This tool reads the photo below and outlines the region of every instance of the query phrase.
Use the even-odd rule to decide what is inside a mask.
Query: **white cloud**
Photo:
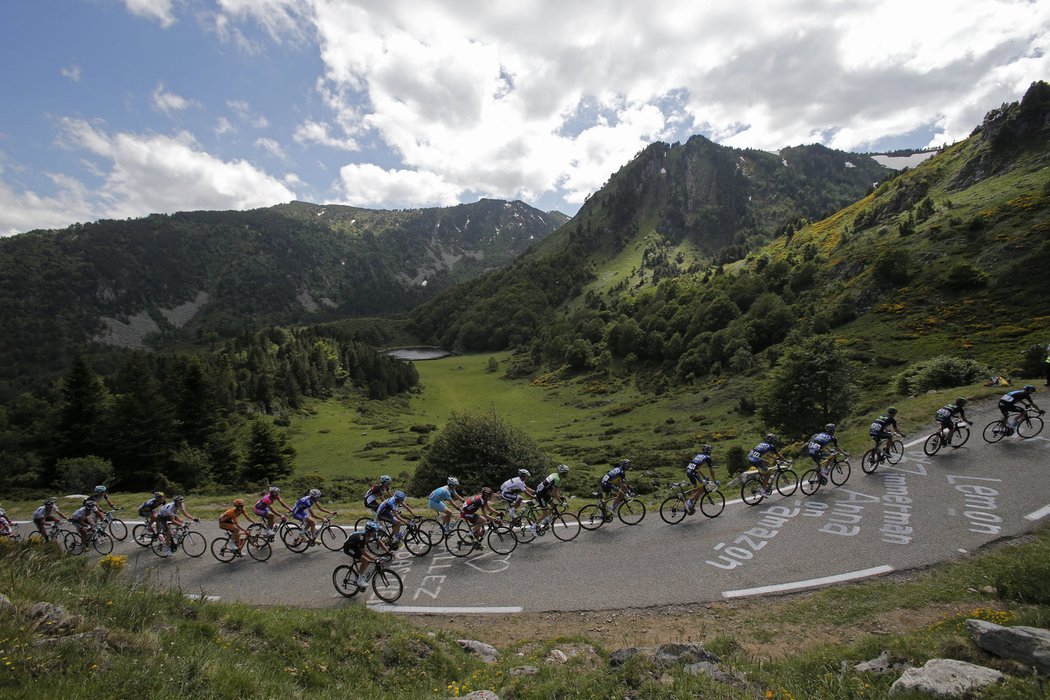
[[[160,111],[170,116],[172,113],[182,111],[191,107],[200,107],[199,102],[185,98],[179,95],[167,91],[163,83],[158,83],[151,96],[154,107]]]
[[[228,133],[235,132],[236,130],[232,123],[224,117],[219,117],[213,130],[217,136],[222,136]]]
[[[81,68],[75,64],[60,68],[60,74],[74,82],[79,82],[81,75]]]
[[[285,151],[277,141],[270,138],[262,137],[255,140],[255,146],[261,149],[282,161],[288,162],[288,157]]]
[[[265,116],[254,114],[248,102],[241,100],[228,100],[227,105],[242,121],[258,129],[266,129],[269,125],[269,121]]]
[[[26,190],[20,190],[3,179],[3,170],[0,170],[0,237],[39,228],[62,228],[76,221],[92,220],[94,211],[89,200],[89,192],[81,183],[62,175],[52,174],[48,176],[57,190],[57,194],[45,196]]]
[[[296,142],[302,144],[317,144],[332,148],[350,151],[359,151],[359,146],[353,138],[338,138],[330,135],[328,125],[317,121],[309,120],[297,126],[293,137]]]
[[[176,22],[173,9],[174,0],[123,0],[128,11],[135,15],[157,21],[162,27],[167,28],[171,26]]]
[[[456,204],[461,193],[460,188],[443,180],[441,176],[435,173],[393,169],[385,170],[373,164],[349,164],[340,169],[341,183],[344,191],[345,203],[357,206],[411,207],[424,206],[446,206]]]

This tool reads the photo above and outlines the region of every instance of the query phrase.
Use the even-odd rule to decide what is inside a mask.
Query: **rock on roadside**
[[[1007,627],[976,619],[967,619],[966,625],[975,643],[983,649],[1002,658],[1014,660],[1035,668],[1037,672],[1045,676],[1050,676],[1050,630],[1023,626]]]
[[[1003,674],[992,669],[952,659],[930,659],[923,667],[909,669],[892,684],[890,691],[891,695],[907,692],[916,692],[939,698],[953,698],[962,697],[993,684],[1002,682],[1005,678]]]
[[[457,640],[457,643],[465,650],[478,656],[480,660],[486,663],[494,663],[499,660],[500,654],[496,648],[488,644],[473,640]]]

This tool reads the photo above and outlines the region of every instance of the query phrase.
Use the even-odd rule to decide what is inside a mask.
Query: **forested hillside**
[[[60,231],[36,231],[0,240],[0,396],[33,387],[39,378],[59,373],[71,354],[102,345],[136,348],[162,348],[184,341],[211,342],[275,325],[322,321],[371,314],[389,315],[404,312],[447,286],[509,263],[517,254],[564,222],[564,215],[543,213],[519,202],[485,201],[441,209],[377,211],[341,206],[319,206],[299,202],[246,212],[188,212],[127,220],[76,224]]]

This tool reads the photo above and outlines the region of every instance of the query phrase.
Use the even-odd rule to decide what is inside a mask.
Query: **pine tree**
[[[275,482],[287,477],[293,470],[294,449],[287,445],[283,435],[279,435],[273,426],[266,419],[257,419],[252,424],[243,470],[243,474],[246,480],[252,482]]]

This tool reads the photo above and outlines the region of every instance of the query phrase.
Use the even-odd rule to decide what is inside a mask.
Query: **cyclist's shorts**
[[[697,472],[690,470],[686,470],[686,475],[693,486],[697,486],[700,482],[700,478]]]
[[[47,518],[34,518],[33,521],[35,525],[39,526],[43,526],[47,522]],[[51,519],[54,520],[56,519]]]
[[[253,508],[254,513],[258,516],[265,517],[269,515],[271,508],[265,505],[260,507],[257,503]]]
[[[509,504],[513,505],[519,499],[521,494],[518,492],[501,492],[501,496],[504,501]]]
[[[139,517],[146,519],[152,517],[152,511],[148,509],[140,509],[138,512]]]
[[[549,503],[551,499],[551,495],[546,489],[536,491],[536,500],[540,505],[545,506]]]
[[[1016,402],[1010,403],[1000,401],[998,404],[999,410],[1005,414],[1011,412],[1025,413],[1025,407]]]
[[[891,438],[891,433],[884,431],[873,433],[869,432],[869,435],[875,440],[879,441]]]
[[[219,525],[221,529],[229,531],[234,532],[238,530],[238,528],[236,524],[232,522],[223,521],[219,521]]]
[[[607,494],[619,487],[618,483],[609,482],[603,480],[600,484],[601,491]]]
[[[770,467],[765,461],[760,458],[749,458],[749,464],[763,472],[769,471]]]
[[[433,510],[439,513],[443,513],[447,510],[447,506],[443,500],[435,499],[428,499],[428,507]]]
[[[168,523],[173,519],[173,516],[168,515],[164,515],[158,514],[156,517],[157,522],[161,524]]]
[[[392,511],[388,511],[383,513],[377,513],[376,520],[384,522],[390,524],[394,524],[394,519]]]
[[[360,560],[363,554],[364,550],[364,545],[357,547],[350,545],[348,539],[348,543],[343,549],[344,554],[352,557],[355,561]]]
[[[816,452],[809,452],[809,455],[813,461],[819,465],[823,460],[829,456],[829,453],[824,451],[818,451]]]
[[[370,498],[366,498],[363,503],[366,507],[374,512],[377,510],[381,502],[373,497]]]
[[[301,522],[305,521],[309,516],[309,512],[305,510],[299,511],[298,510],[291,513],[291,517]]]
[[[478,513],[463,513],[462,516],[465,521],[472,525],[477,524],[479,515]]]
[[[88,526],[93,524],[89,515],[81,518],[71,517],[69,522],[81,525]]]
[[[954,424],[953,417],[949,416],[944,418],[939,421],[941,428],[952,428]]]

